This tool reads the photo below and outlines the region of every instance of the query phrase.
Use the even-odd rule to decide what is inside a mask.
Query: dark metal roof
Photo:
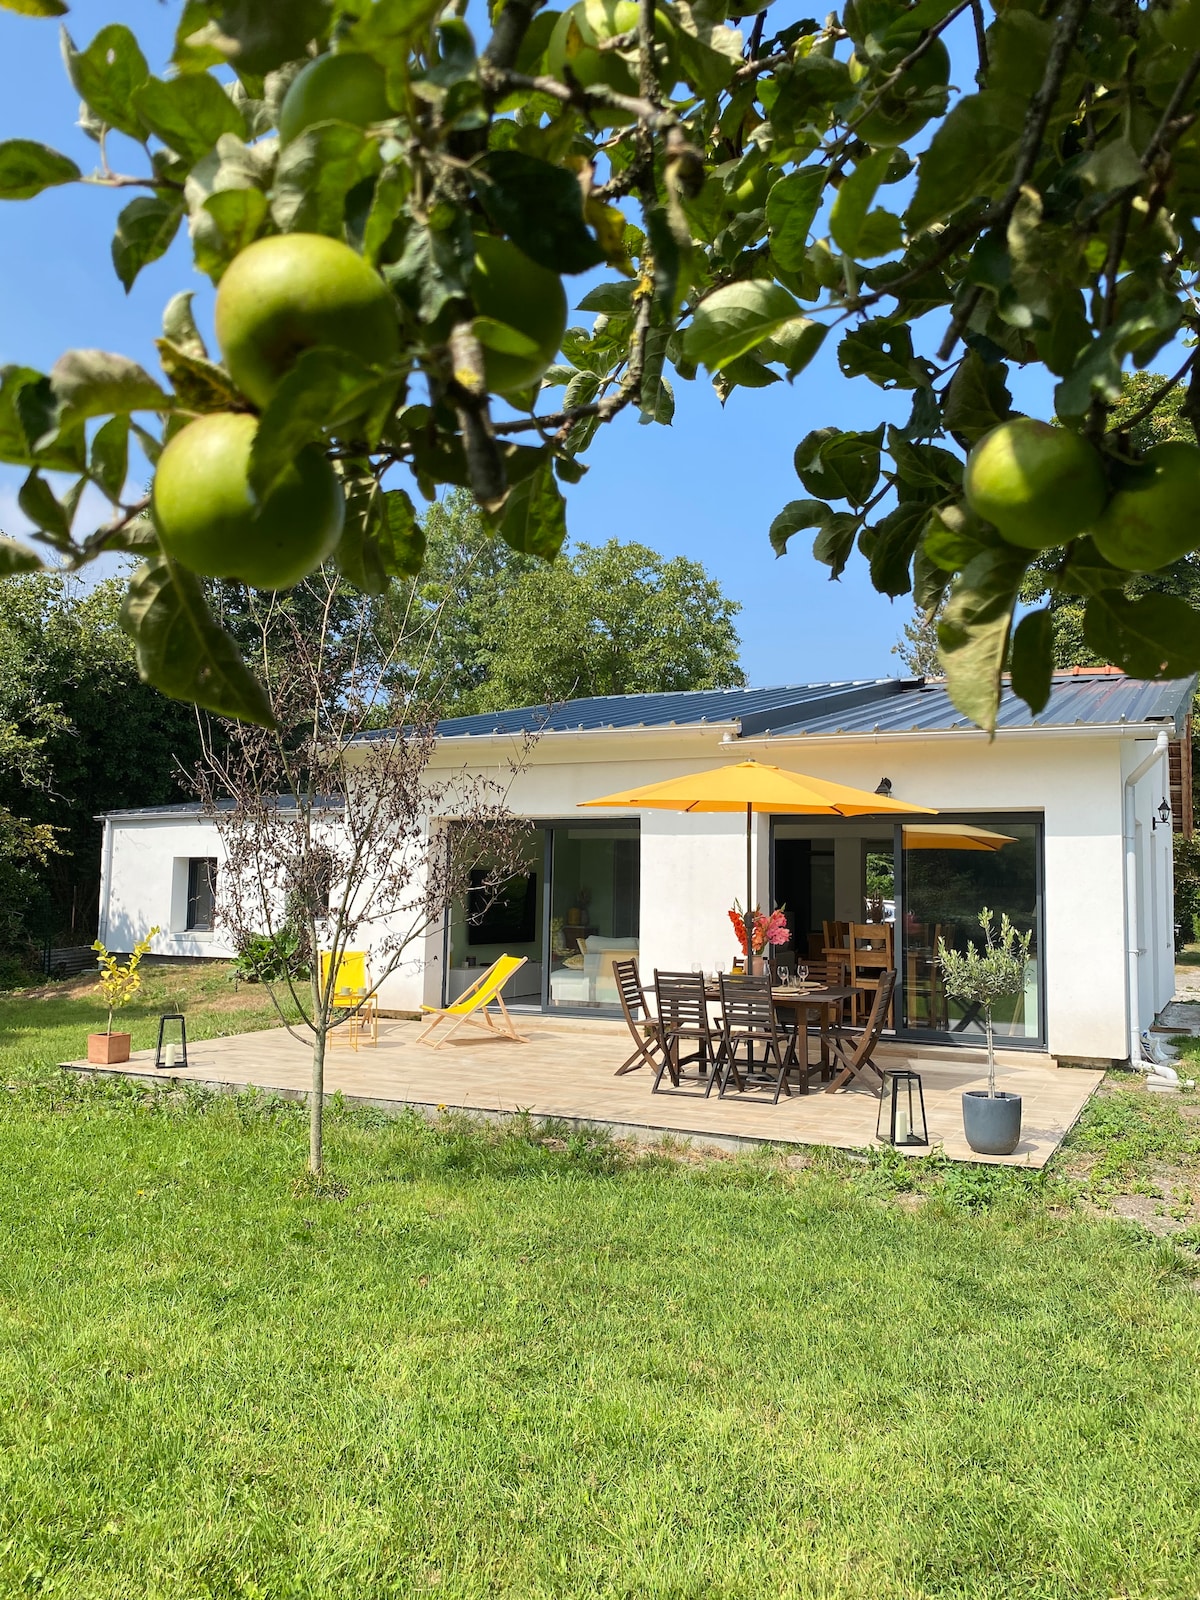
[[[920,679],[885,678],[817,684],[687,691],[583,698],[552,706],[532,706],[443,720],[437,730],[441,737],[464,737],[511,734],[738,725],[744,735],[772,732],[819,708],[821,713],[881,702],[919,686]],[[364,735],[364,740],[392,737],[392,729]]]
[[[997,730],[1129,725],[1164,722],[1181,724],[1196,685],[1195,678],[1158,682],[1136,681],[1114,673],[1079,674],[1065,673],[1054,677],[1049,702],[1036,718],[1006,683],[997,716]],[[943,681],[930,681],[892,698],[843,710],[814,707],[815,715],[798,717],[791,725],[772,730],[782,736],[970,730],[976,726],[952,704]]]
[[[943,681],[909,677],[850,680],[827,683],[585,698],[553,706],[533,706],[444,720],[437,726],[440,737],[466,738],[510,734],[728,727],[745,737],[968,730],[975,726],[953,706]],[[1189,705],[1195,678],[1160,683],[1131,680],[1116,672],[1085,671],[1056,674],[1049,703],[1036,718],[1006,684],[998,716],[998,729],[1180,722]],[[390,738],[392,729],[365,734],[364,740]]]

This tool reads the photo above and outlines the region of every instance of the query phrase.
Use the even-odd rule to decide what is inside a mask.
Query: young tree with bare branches
[[[452,903],[472,888],[471,913],[478,916],[519,868],[526,826],[508,810],[506,796],[515,763],[485,776],[436,763],[438,702],[422,693],[421,674],[410,670],[413,592],[394,591],[375,606],[345,603],[345,587],[333,569],[324,569],[289,595],[251,595],[239,622],[243,632],[257,631],[256,665],[270,701],[274,727],[233,720],[208,725],[194,782],[224,846],[217,913],[239,948],[264,935],[281,957],[261,970],[288,1031],[312,1042],[309,1170],[322,1170],[325,1059],[331,1036],[357,1009],[336,994],[339,965],[348,951],[369,948],[372,986],[378,986],[405,964],[420,961],[424,940],[441,925]]]

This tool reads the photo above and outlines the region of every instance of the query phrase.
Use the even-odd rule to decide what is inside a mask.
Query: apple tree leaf
[[[948,692],[955,706],[987,732],[994,733],[1014,612],[1029,556],[1009,547],[988,549],[972,559],[952,587],[938,630],[939,653],[946,672]]]
[[[19,200],[34,197],[48,188],[78,181],[82,176],[79,168],[74,161],[45,145],[31,140],[17,138],[0,142],[0,200]]]
[[[535,452],[538,458],[534,469],[513,486],[495,525],[501,536],[511,548],[521,553],[540,556],[549,561],[557,557],[566,539],[566,507],[553,470],[553,454],[548,448]]]
[[[91,417],[140,411],[161,411],[170,409],[173,403],[170,398],[141,366],[127,357],[103,351],[83,349],[69,351],[56,362],[50,373],[50,385],[58,406],[58,430]]]
[[[140,678],[171,698],[188,701],[214,713],[271,728],[276,724],[266,691],[244,662],[235,640],[212,618],[199,579],[159,552],[135,572],[121,609],[122,626],[133,639]]]
[[[194,163],[209,152],[223,133],[246,134],[244,117],[216,78],[206,73],[191,73],[164,80],[151,77],[132,93],[132,104],[145,127],[185,160]]]
[[[41,559],[33,549],[5,535],[0,535],[0,577],[4,577],[41,570],[43,566]]]
[[[846,431],[831,427],[810,431],[795,449],[794,462],[796,472],[806,490],[823,500],[846,500],[855,506],[863,506],[870,497],[878,481],[884,428],[882,424],[872,432]]]
[[[492,150],[481,163],[475,189],[486,214],[530,259],[558,274],[573,274],[589,270],[605,261],[604,253],[584,223],[582,193],[576,173],[516,150]]]
[[[128,471],[129,416],[119,414],[113,416],[98,429],[92,441],[90,456],[90,471],[93,479],[113,503],[119,502]]]
[[[688,360],[703,365],[711,372],[717,372],[726,364],[747,353],[787,322],[800,315],[799,307],[792,295],[780,285],[759,279],[724,285],[701,301],[684,336],[683,351]]]
[[[62,55],[72,84],[89,109],[105,124],[139,141],[144,139],[146,130],[134,109],[132,96],[150,77],[149,66],[133,32],[123,24],[110,24],[102,29],[84,50],[78,50],[64,27],[61,33]]]
[[[1054,667],[1054,625],[1051,610],[1043,608],[1026,614],[1019,622],[1013,634],[1011,661],[1011,680],[1013,691],[1028,704],[1035,716],[1044,708],[1050,697]]]
[[[129,203],[119,214],[111,248],[114,270],[128,294],[141,268],[165,255],[177,232],[184,213],[184,206],[155,196],[141,196]]]

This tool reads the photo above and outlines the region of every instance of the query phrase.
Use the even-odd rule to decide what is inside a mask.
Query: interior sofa
[[[574,964],[552,971],[550,981],[551,1002],[566,1005],[619,1005],[619,994],[612,968],[614,961],[638,957],[639,941],[637,936],[616,937],[594,935],[579,938],[579,957],[571,958]]]

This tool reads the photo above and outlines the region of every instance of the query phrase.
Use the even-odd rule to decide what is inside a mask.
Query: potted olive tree
[[[984,908],[979,918],[984,940],[978,948],[969,941],[965,952],[951,950],[941,938],[938,943],[938,958],[947,994],[983,1012],[986,1034],[988,1062],[988,1090],[968,1090],[962,1096],[965,1137],[972,1150],[980,1154],[1007,1155],[1015,1150],[1020,1138],[1022,1107],[1021,1096],[996,1089],[993,1025],[993,1008],[998,1000],[1022,993],[1032,934],[1019,934],[1002,912],[998,933],[994,927],[992,910]]]
[[[133,999],[141,987],[140,963],[149,950],[153,938],[161,930],[156,925],[135,948],[123,966],[98,939],[92,946],[99,956],[99,987],[109,1012],[106,1032],[89,1034],[87,1059],[90,1064],[112,1065],[128,1061],[130,1054],[131,1034],[113,1032],[113,1015]]]

